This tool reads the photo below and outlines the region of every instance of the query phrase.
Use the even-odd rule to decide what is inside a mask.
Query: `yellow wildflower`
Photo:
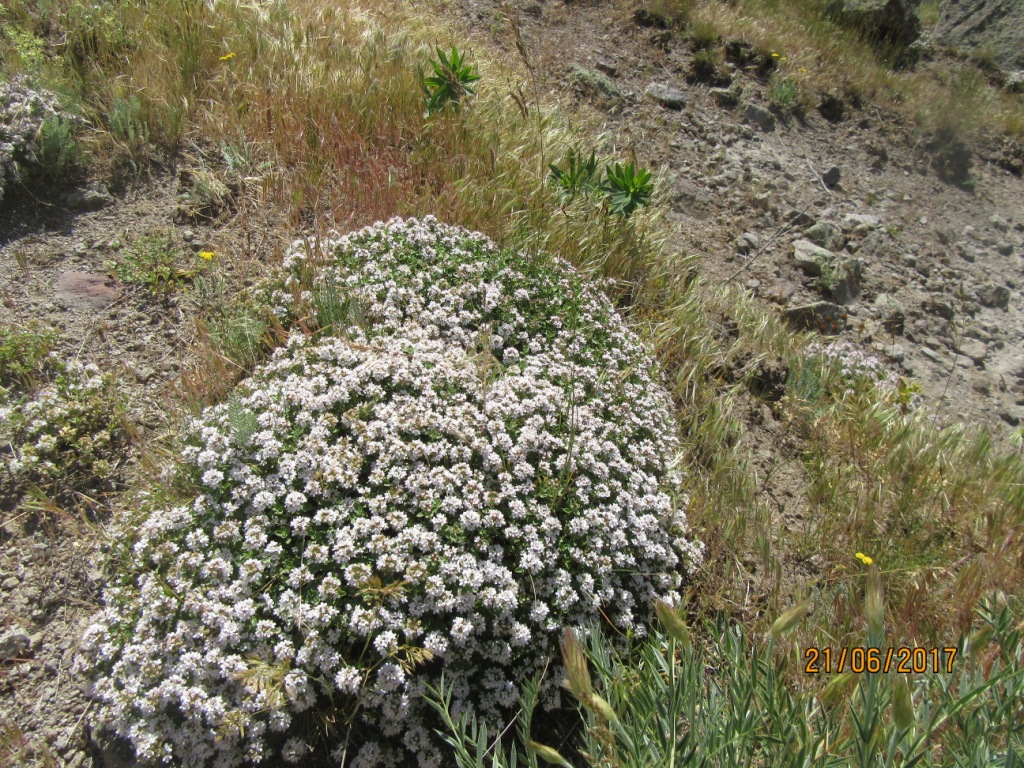
[[[865,565],[871,565],[873,562],[873,558],[870,557],[861,552],[857,552],[854,556],[858,559]]]
[[[780,54],[776,52],[773,52],[771,55],[772,58],[779,58],[780,56]]]
[[[200,251],[198,254],[199,258],[207,261],[211,261],[214,257],[214,252],[210,251]]]
[[[219,61],[224,62],[229,61],[234,58],[236,54],[233,51],[223,56],[219,57]]]

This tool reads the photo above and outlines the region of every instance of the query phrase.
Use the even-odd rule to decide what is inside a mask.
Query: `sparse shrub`
[[[611,620],[621,632],[641,635],[653,598],[675,599],[686,572],[702,554],[686,536],[685,499],[670,468],[676,447],[667,395],[656,383],[648,354],[604,299],[560,259],[501,251],[482,236],[427,220],[391,222],[323,243],[320,257],[298,245],[285,261],[295,298],[280,315],[311,318],[313,286],[328,278],[364,309],[364,328],[330,325],[334,335],[294,336],[228,403],[209,409],[195,427],[183,458],[204,492],[178,507],[147,509],[121,579],[106,593],[107,608],[87,633],[85,663],[93,671],[101,721],[131,740],[140,758],[190,766],[298,759],[312,751],[351,765],[394,764],[412,753],[424,765],[442,765],[431,712],[420,696],[444,677],[455,709],[496,723],[512,714],[522,685],[546,667],[564,625]],[[559,671],[552,671],[541,690],[542,702],[556,701]]]
[[[795,82],[791,79],[776,73],[770,79],[768,95],[771,104],[781,111],[789,111],[795,109],[798,104],[798,88]]]
[[[689,37],[692,49],[695,51],[703,51],[711,49],[717,46],[719,42],[719,37],[717,29],[711,24],[707,22],[698,22],[691,25],[689,32]]]
[[[720,61],[720,55],[718,49],[713,49],[700,50],[695,54],[691,63],[691,72],[694,79],[700,82],[711,82],[717,80]]]
[[[169,235],[146,235],[120,250],[116,259],[107,262],[106,267],[112,275],[125,282],[145,287],[155,294],[169,294],[182,285],[189,282],[206,268],[208,262],[198,255],[189,257],[183,254],[180,248]]]
[[[0,387],[15,387],[31,389],[40,384],[51,374],[56,372],[55,361],[49,356],[58,335],[55,330],[43,327],[37,323],[31,323],[21,327],[0,325]]]
[[[427,100],[427,114],[431,115],[440,111],[450,103],[456,110],[466,98],[475,95],[471,84],[481,77],[474,73],[471,66],[464,63],[465,55],[452,46],[451,52],[447,55],[438,46],[436,50],[439,61],[429,60],[435,75],[424,78],[423,85]]]
[[[4,439],[12,448],[3,482],[13,484],[15,494],[34,485],[61,504],[76,504],[82,493],[87,499],[111,490],[129,440],[123,405],[109,376],[103,374],[93,365],[71,363],[61,367],[53,382],[33,395],[20,398],[0,408],[0,424],[6,423]]]

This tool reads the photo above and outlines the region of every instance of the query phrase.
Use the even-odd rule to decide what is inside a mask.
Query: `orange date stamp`
[[[821,647],[808,647],[804,653],[806,674],[853,673],[888,673],[892,671],[898,674],[952,672],[955,658],[958,652],[958,647],[902,647],[884,649],[856,646],[839,648]]]

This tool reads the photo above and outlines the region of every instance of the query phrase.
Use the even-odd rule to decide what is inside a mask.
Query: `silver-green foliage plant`
[[[0,82],[0,201],[4,196],[7,185],[22,183],[27,172],[40,172],[52,179],[58,179],[79,161],[80,155],[74,135],[78,119],[63,112],[55,96],[45,91],[31,88],[23,78],[16,78],[8,82]]]
[[[94,671],[99,720],[131,741],[140,759],[189,766],[288,761],[317,752],[349,765],[395,764],[413,756],[424,766],[444,765],[433,712],[421,696],[444,678],[451,708],[495,725],[509,718],[526,683],[552,662],[562,627],[610,619],[623,633],[640,634],[654,599],[677,599],[683,578],[701,557],[701,547],[688,538],[669,402],[647,352],[607,301],[562,261],[499,250],[485,237],[429,219],[398,219],[306,249],[299,244],[286,259],[292,300],[278,314],[321,329],[319,336],[296,335],[225,404],[209,409],[196,424],[184,462],[203,491],[188,504],[146,510],[127,574],[106,593],[107,607],[86,635],[84,660]],[[538,694],[549,706],[559,699],[553,673]],[[329,285],[345,292],[344,300],[328,302],[319,294]],[[358,326],[343,322],[345,307],[358,307]]]

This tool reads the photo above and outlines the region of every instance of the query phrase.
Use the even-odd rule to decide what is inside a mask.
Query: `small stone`
[[[1005,286],[990,283],[979,287],[976,291],[977,300],[985,307],[1007,309],[1010,298],[1010,290]]]
[[[184,229],[182,232],[182,237],[183,241],[189,243],[196,239],[196,233],[191,229]]]
[[[941,317],[947,320],[953,319],[955,312],[954,308],[949,302],[934,298],[929,298],[922,303],[922,307],[927,313]]]
[[[984,362],[988,355],[988,346],[979,340],[967,338],[961,341],[958,347],[959,352],[976,364],[980,364]]]
[[[611,77],[617,77],[619,71],[617,65],[612,61],[608,59],[598,59],[594,65],[597,70]]]
[[[782,280],[778,280],[766,291],[762,292],[762,296],[770,301],[783,305],[789,304],[790,299],[798,292],[798,286],[788,281]]]
[[[29,650],[31,643],[30,635],[20,628],[16,628],[5,631],[0,637],[0,662],[9,662],[22,657],[25,652]]]
[[[1009,223],[1002,216],[995,214],[989,218],[989,223],[998,230],[1002,232],[1007,232],[1010,227]]]
[[[676,110],[682,109],[686,104],[686,96],[684,92],[676,88],[664,84],[656,83],[652,83],[646,88],[645,93],[654,100],[666,108]]]
[[[822,180],[825,185],[830,188],[834,187],[839,183],[841,176],[841,169],[837,166],[831,166],[822,176]]]
[[[834,253],[813,243],[806,239],[799,239],[793,243],[794,250],[793,254],[794,264],[806,274],[815,277],[820,276],[830,268],[836,257]]]
[[[970,263],[974,263],[977,258],[977,253],[974,246],[966,242],[962,241],[956,244],[957,251],[962,258]]]
[[[761,282],[756,279],[750,279],[745,282],[745,287],[749,290],[756,293],[761,286]]]
[[[923,356],[927,358],[933,362],[937,364],[942,364],[942,357],[938,353],[931,349],[927,347],[921,347],[920,350]]]
[[[709,92],[712,98],[718,106],[729,108],[737,106],[740,99],[739,93],[733,88],[711,88]]]
[[[748,122],[756,126],[761,130],[767,132],[774,131],[776,126],[776,120],[774,115],[767,109],[759,105],[753,104],[748,104],[744,111],[744,119]]]
[[[833,234],[832,229],[829,225],[823,222],[817,222],[805,231],[805,237],[813,243],[823,248],[830,248],[832,245]]]
[[[18,578],[14,576],[9,577],[5,578],[0,586],[3,590],[7,591],[11,591],[15,589],[19,586],[20,582]]]
[[[879,217],[868,214],[851,214],[844,215],[843,221],[844,229],[849,229],[856,233],[866,233],[880,227],[881,221]]]

